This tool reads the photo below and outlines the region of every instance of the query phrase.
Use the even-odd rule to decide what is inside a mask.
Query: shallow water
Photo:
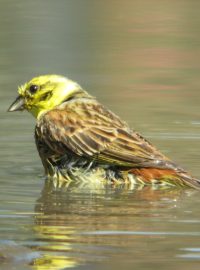
[[[121,187],[114,189],[91,189],[75,188],[70,191],[52,191],[48,183],[44,183],[42,167],[34,144],[33,133],[35,120],[27,113],[7,113],[6,110],[16,96],[16,87],[37,74],[53,73],[64,74],[77,81],[100,100],[156,145],[167,155],[200,178],[199,158],[200,140],[199,94],[200,44],[199,30],[200,26],[199,12],[200,4],[196,1],[144,1],[80,1],[22,1],[2,1],[0,12],[0,117],[1,121],[0,138],[0,185],[1,189],[0,202],[0,269],[95,269],[154,269],[158,267],[162,269],[199,269],[200,255],[200,217],[199,208],[200,200],[199,191],[174,189],[156,190],[149,188],[138,190],[131,190]]]

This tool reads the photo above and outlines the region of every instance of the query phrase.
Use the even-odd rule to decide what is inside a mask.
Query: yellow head
[[[7,111],[11,111],[23,110],[25,109],[30,112],[38,119],[43,113],[48,111],[77,95],[85,96],[90,97],[88,93],[82,89],[80,85],[62,76],[56,75],[45,75],[36,77],[31,80],[18,88],[19,95]]]

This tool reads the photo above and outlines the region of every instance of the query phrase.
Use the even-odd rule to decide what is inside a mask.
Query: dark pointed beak
[[[8,112],[19,111],[25,110],[24,109],[24,98],[22,96],[18,96],[16,99],[11,105],[8,109]]]

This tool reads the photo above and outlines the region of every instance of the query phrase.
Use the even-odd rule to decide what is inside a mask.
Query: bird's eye
[[[31,85],[29,89],[29,92],[32,94],[36,93],[36,92],[39,88],[39,86],[37,85]]]

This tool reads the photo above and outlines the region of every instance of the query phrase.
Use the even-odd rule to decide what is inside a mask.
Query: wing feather
[[[134,132],[114,114],[106,109],[95,100],[89,102],[77,100],[77,101],[66,102],[66,105],[61,108],[57,107],[57,108],[48,112],[41,118],[36,127],[40,133],[40,137],[54,152],[65,154],[67,149],[77,155],[83,157],[96,158],[97,161],[112,165],[117,165],[127,167],[160,167],[165,168],[172,167],[173,163],[164,156],[148,142],[138,134]]]

